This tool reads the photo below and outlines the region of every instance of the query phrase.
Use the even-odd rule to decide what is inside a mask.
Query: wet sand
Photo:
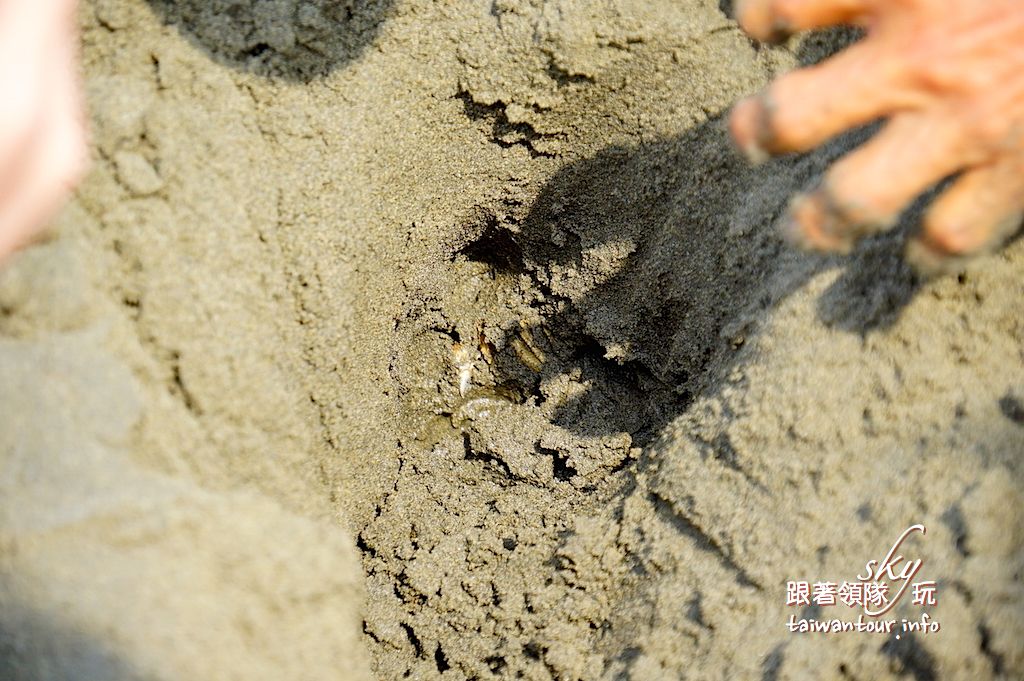
[[[785,69],[817,60],[850,36],[833,34],[757,50],[713,1],[491,3],[92,0],[81,11],[95,165],[49,238],[0,271],[0,575],[0,666],[11,678],[526,679],[986,679],[1024,676],[1024,519],[1021,461],[1024,446],[1024,247],[1019,242],[950,276],[922,282],[900,260],[902,241],[916,217],[843,259],[799,254],[780,243],[775,225],[791,194],[814,183],[829,162],[864,136],[858,132],[811,155],[750,168],[733,151],[721,124],[729,105]],[[787,618],[856,620],[855,609],[786,607],[786,581],[852,580],[914,522],[928,529],[905,546],[938,585],[937,634],[792,634]],[[892,616],[921,617],[907,598]]]

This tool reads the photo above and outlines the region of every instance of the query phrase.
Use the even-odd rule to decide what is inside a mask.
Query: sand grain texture
[[[809,185],[861,132],[806,157],[749,169],[733,151],[721,123],[729,104],[787,68],[818,59],[850,36],[838,32],[774,49],[756,49],[712,0],[500,2],[92,0],[81,8],[95,166],[48,240],[0,269],[0,675],[5,678],[540,679],[980,679],[1024,676],[1024,611],[1021,455],[1024,450],[1024,250],[1019,243],[946,278],[922,283],[900,260],[901,228],[844,259],[813,258],[785,249],[773,229],[790,193]],[[939,587],[940,634],[894,639],[874,635],[800,636],[784,630],[786,580],[851,579],[915,521],[929,529],[913,546]]]

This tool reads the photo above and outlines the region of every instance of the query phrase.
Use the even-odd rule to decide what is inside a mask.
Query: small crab
[[[484,325],[482,321],[477,324],[473,342],[455,342],[452,346],[452,363],[456,372],[460,397],[465,397],[469,392],[474,382],[474,378],[480,369],[480,360],[489,366],[493,365],[496,350],[493,344],[488,341],[484,332]],[[539,373],[546,359],[545,354],[534,339],[528,323],[521,320],[518,329],[509,342],[509,346],[523,365],[535,373]]]
[[[489,365],[493,363],[494,347],[486,338],[484,331],[484,324],[481,320],[477,325],[475,335],[472,343],[459,341],[454,343],[452,347],[453,363],[458,379],[459,396],[465,397],[471,388],[478,363],[481,359]]]
[[[740,102],[732,112],[730,127],[737,143],[754,162],[774,154],[805,151],[847,129],[884,117],[888,122],[872,140],[834,165],[817,190],[793,199],[786,234],[801,246],[826,251],[847,251],[859,237],[890,227],[909,203],[932,186],[951,176],[957,177],[930,207],[919,234],[908,245],[908,258],[928,270],[958,257],[996,249],[1019,228],[1024,210],[1024,3],[1020,0],[741,0],[737,7],[738,21],[749,35],[766,42],[781,42],[797,31],[841,24],[860,25],[867,37],[826,62],[782,76],[763,93]]]

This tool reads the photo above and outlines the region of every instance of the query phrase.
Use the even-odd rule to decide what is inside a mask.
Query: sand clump
[[[816,60],[851,36],[834,33],[776,49],[756,49],[715,2],[504,1],[495,3],[96,0],[81,7],[95,166],[48,240],[0,269],[0,486],[4,491],[0,530],[0,668],[11,678],[639,679],[786,678],[1013,678],[1024,674],[1020,458],[1024,447],[1024,284],[1020,244],[938,280],[921,281],[902,263],[899,243],[914,220],[843,259],[812,258],[784,248],[773,229],[790,193],[809,185],[861,132],[808,156],[750,168],[731,150],[720,113],[782,69]],[[794,579],[849,579],[915,521],[929,529],[913,546],[939,588],[940,634],[811,636],[786,631],[785,582]]]

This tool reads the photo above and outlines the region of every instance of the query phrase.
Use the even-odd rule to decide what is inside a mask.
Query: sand
[[[0,677],[18,679],[488,679],[986,679],[1024,676],[1024,499],[1024,247],[1019,243],[943,277],[923,281],[902,263],[902,241],[916,220],[840,259],[799,254],[782,245],[775,226],[790,194],[815,183],[828,162],[864,136],[859,132],[811,155],[750,168],[732,151],[721,121],[730,104],[783,70],[816,61],[851,37],[839,32],[772,49],[754,47],[712,0],[493,2],[229,0],[93,0],[82,7],[83,57],[92,126],[93,168],[47,239],[0,268]],[[856,616],[848,608],[786,607],[786,581],[852,580],[914,522],[928,529],[905,546],[938,585],[937,634],[790,633],[786,620]],[[905,598],[893,616],[921,617]]]

